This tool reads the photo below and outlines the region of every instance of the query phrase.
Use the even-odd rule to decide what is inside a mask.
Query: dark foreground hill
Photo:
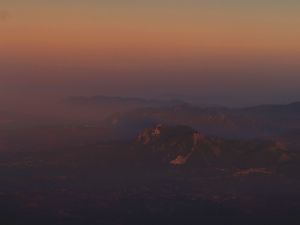
[[[158,125],[157,126],[143,130],[138,136],[135,143],[135,148],[147,155],[148,153],[150,159],[156,158],[158,162],[163,164],[182,165],[193,167],[210,167],[245,168],[251,168],[255,167],[264,168],[275,168],[280,164],[289,162],[292,156],[291,155],[284,143],[272,141],[256,140],[229,140],[213,137],[207,137],[191,128],[186,126],[176,126],[172,127],[168,126]]]
[[[50,143],[32,139],[25,142],[21,140],[19,145],[6,145],[6,149],[15,146],[14,152],[7,149],[0,159],[0,224],[11,225],[52,225],[56,224],[69,225],[96,225],[100,224],[111,225],[164,225],[168,224],[189,225],[209,224],[213,225],[226,224],[240,225],[275,224],[299,224],[300,202],[300,181],[296,153],[283,143],[266,140],[237,140],[213,137],[198,132],[188,126],[170,126],[160,125],[143,129],[135,139],[121,142],[94,142],[98,129],[85,127],[83,132],[87,137],[80,141],[79,131],[72,129],[77,140],[70,138],[70,131],[55,129],[43,132],[39,129],[39,137],[45,135],[44,139],[51,141]],[[58,143],[54,137],[60,137]],[[65,131],[68,135],[64,139]]]

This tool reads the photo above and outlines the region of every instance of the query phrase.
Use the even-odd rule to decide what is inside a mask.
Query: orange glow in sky
[[[144,75],[144,80],[150,80],[154,77],[161,77],[152,83],[165,80],[170,76],[195,79],[203,84],[212,77],[230,80],[234,77],[242,77],[247,80],[262,77],[274,78],[281,83],[300,80],[296,75],[299,69],[300,47],[300,4],[294,1],[243,1],[229,0],[226,4],[220,0],[204,1],[141,1],[137,2],[129,0],[123,1],[81,1],[77,0],[73,1],[67,0],[56,2],[30,0],[26,1],[16,0],[5,0],[0,3],[0,80],[7,81],[9,77],[26,77],[34,83],[37,77],[60,77],[61,79],[73,77],[87,77],[86,71],[92,71],[90,76],[106,79],[106,74],[115,79],[125,79],[129,82],[137,83],[133,80]],[[210,74],[212,69],[218,71],[218,75]],[[36,68],[40,68],[43,72],[34,72]],[[57,66],[61,71],[53,72]],[[156,75],[148,75],[155,70]],[[274,69],[274,65],[279,66],[278,70]],[[290,88],[295,84],[290,84],[286,89]],[[286,67],[290,72],[283,72]],[[171,88],[166,86],[161,89]],[[254,75],[251,71],[256,71]],[[263,62],[264,66],[259,65]]]

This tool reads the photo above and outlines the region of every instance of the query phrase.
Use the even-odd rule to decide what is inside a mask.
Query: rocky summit
[[[290,160],[290,153],[282,143],[264,140],[232,140],[206,136],[190,127],[186,126],[167,126],[160,124],[159,125],[149,128],[144,129],[137,137],[134,144],[135,148],[147,155],[149,159],[156,160],[162,163],[177,166],[181,165],[225,167],[232,166],[238,168],[276,168],[277,166]]]

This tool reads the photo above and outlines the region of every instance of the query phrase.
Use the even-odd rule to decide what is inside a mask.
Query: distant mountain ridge
[[[77,104],[95,104],[93,105],[100,104],[134,104],[152,106],[167,106],[183,104],[188,104],[184,101],[175,99],[167,100],[150,99],[134,97],[125,97],[113,96],[97,95],[95,96],[85,96],[71,97],[66,100],[70,103]]]
[[[295,102],[287,104],[269,104],[261,105],[250,107],[242,108],[246,111],[255,112],[261,112],[268,113],[272,112],[281,113],[300,113],[300,100],[299,102]]]
[[[266,105],[244,108],[209,107],[206,108],[194,106],[189,104],[181,104],[173,106],[153,107],[142,108],[123,113],[118,113],[108,118],[106,122],[108,126],[112,126],[116,130],[120,131],[125,130],[129,131],[133,134],[146,127],[160,123],[170,125],[182,124],[202,131],[211,135],[225,137],[243,137],[248,138],[278,135],[278,134],[294,130],[300,129],[300,102],[296,102],[285,105]]]

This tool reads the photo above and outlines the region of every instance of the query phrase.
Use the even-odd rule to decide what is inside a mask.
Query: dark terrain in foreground
[[[300,196],[300,187],[298,155],[286,149],[281,145],[272,141],[245,141],[221,139],[202,136],[190,128],[182,126],[172,127],[159,127],[144,130],[137,139],[126,142],[94,142],[89,139],[84,143],[76,143],[76,139],[66,140],[63,150],[60,142],[54,142],[50,148],[46,150],[37,150],[45,144],[32,139],[29,149],[36,149],[31,151],[19,141],[23,151],[3,152],[0,164],[1,181],[0,190],[0,223],[9,225],[26,224],[99,224],[125,225],[134,224],[240,224],[299,224]],[[54,129],[47,134],[54,138],[63,135]],[[17,147],[19,142],[14,142],[11,146]],[[160,133],[155,133],[155,129],[160,129]],[[188,160],[182,160],[188,155]]]
[[[7,225],[71,225],[75,224],[82,225],[154,225],[181,224],[188,225],[211,224],[252,224],[300,224],[300,140],[298,106],[292,105],[292,112],[290,107],[273,114],[269,119],[266,131],[274,130],[275,135],[259,136],[248,138],[230,137],[207,134],[205,130],[209,130],[222,124],[222,131],[230,128],[236,132],[247,129],[248,124],[258,124],[261,119],[267,117],[264,113],[274,108],[262,107],[249,110],[242,118],[234,116],[236,112],[216,112],[214,108],[212,117],[206,117],[212,112],[197,109],[183,108],[156,110],[145,109],[146,113],[138,117],[138,121],[154,117],[161,122],[168,120],[165,125],[148,126],[133,137],[120,140],[115,131],[118,126],[111,128],[99,123],[93,125],[69,124],[42,125],[30,123],[26,117],[26,123],[12,123],[12,120],[3,119],[0,129],[0,148],[1,152],[0,165],[0,224]],[[193,121],[197,122],[196,130],[187,125]],[[124,128],[127,117],[118,120]],[[205,129],[203,134],[199,128],[202,123]],[[178,121],[185,125],[169,125]],[[258,115],[257,110],[265,112]],[[172,112],[174,117],[168,117]],[[200,113],[200,117],[195,116]]]

